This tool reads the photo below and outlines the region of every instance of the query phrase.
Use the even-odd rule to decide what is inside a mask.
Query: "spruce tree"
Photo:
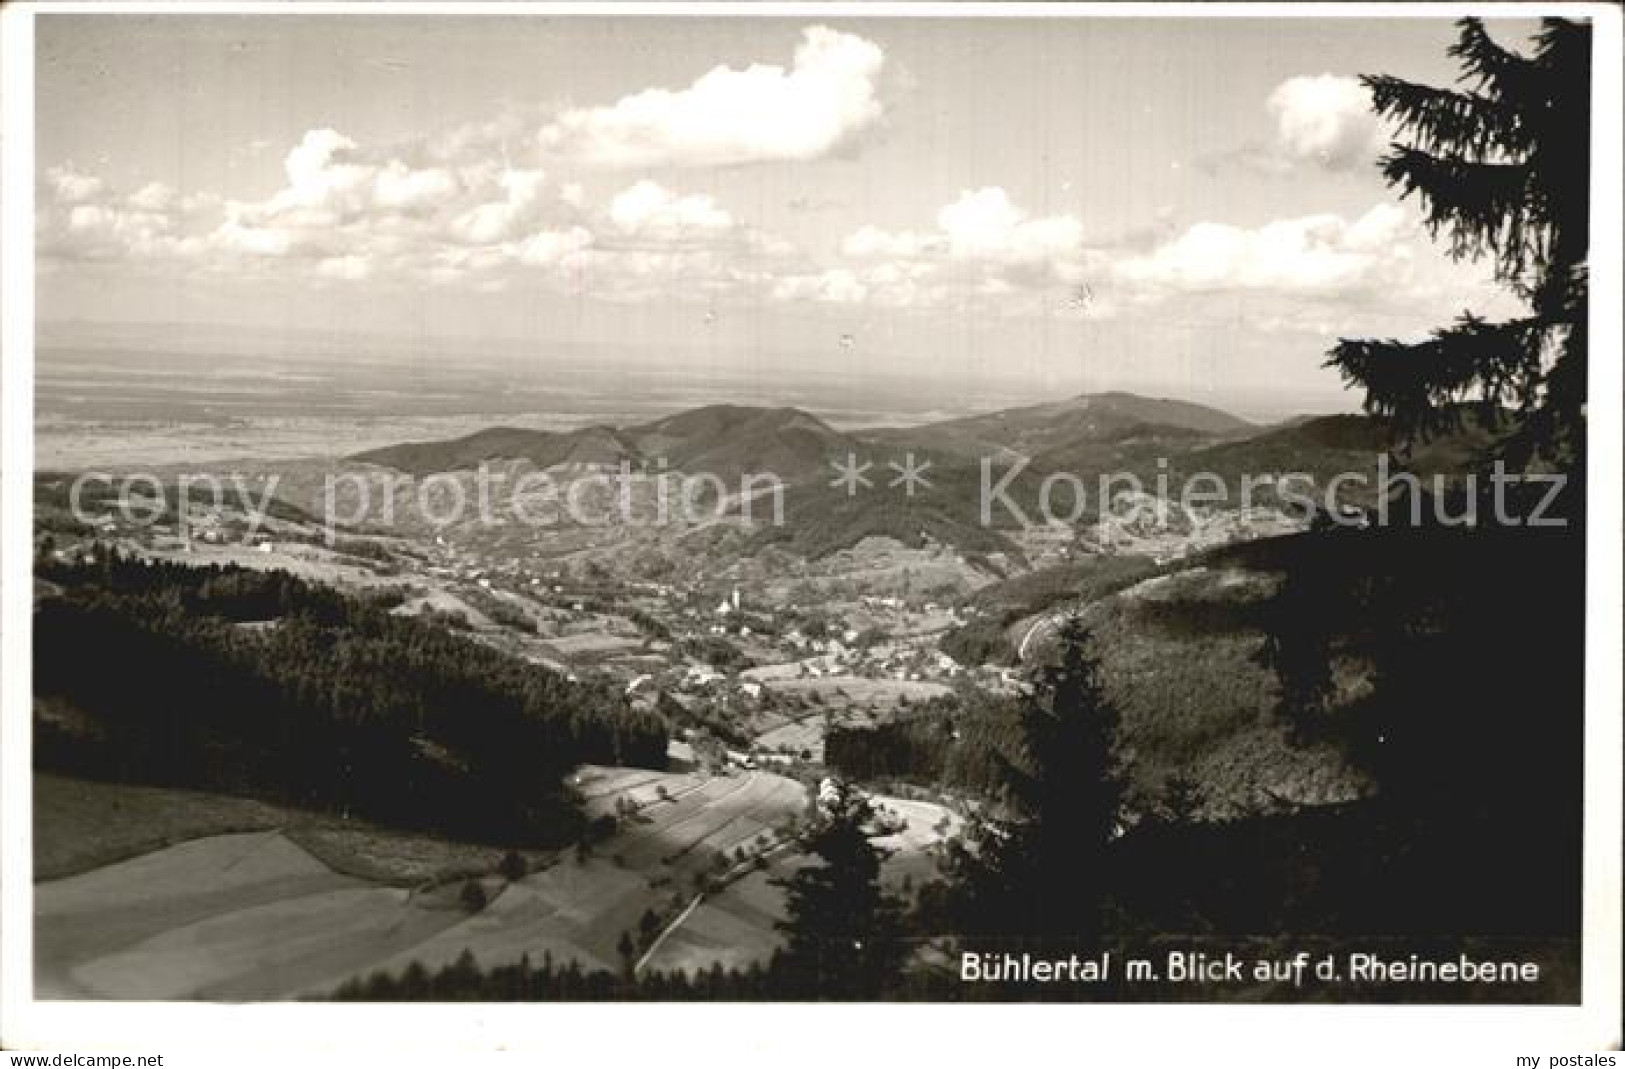
[[[1390,186],[1420,199],[1430,233],[1447,238],[1452,259],[1492,257],[1497,277],[1527,306],[1527,314],[1496,323],[1467,311],[1422,342],[1344,338],[1330,351],[1328,363],[1349,383],[1365,391],[1367,412],[1386,419],[1404,436],[1424,436],[1454,426],[1462,402],[1473,402],[1488,416],[1509,407],[1519,423],[1503,449],[1510,462],[1523,465],[1538,460],[1565,467],[1576,465],[1582,446],[1587,367],[1589,116],[1591,30],[1587,23],[1545,18],[1528,55],[1496,44],[1478,18],[1464,18],[1449,54],[1461,63],[1460,88],[1439,88],[1385,76],[1365,76],[1377,114],[1393,122],[1408,143],[1395,142],[1379,164]]]
[[[1059,661],[1035,673],[1035,697],[1023,721],[1029,773],[1015,778],[1015,797],[1025,816],[1017,841],[1031,868],[1030,913],[1037,935],[1093,942],[1099,935],[1099,913],[1104,892],[1105,848],[1113,836],[1118,814],[1119,788],[1111,749],[1118,716],[1100,686],[1097,663],[1088,651],[1089,634],[1075,618],[1061,627]]]
[[[1101,937],[1101,914],[1107,888],[1107,848],[1115,832],[1120,801],[1120,784],[1112,745],[1119,717],[1100,684],[1098,665],[1088,650],[1089,633],[1077,620],[1070,620],[1061,627],[1056,661],[1034,672],[1034,691],[1019,713],[1019,738],[1013,751],[998,758],[1010,811],[1008,819],[983,822],[972,833],[973,849],[956,853],[952,868],[959,881],[953,913],[967,935],[999,937],[996,944],[1006,948],[1010,937],[1023,937],[1036,948],[1092,947]]]
[[[789,997],[847,1001],[869,1000],[882,997],[894,986],[905,956],[897,904],[879,882],[883,852],[870,841],[871,810],[866,800],[855,796],[842,800],[804,836],[802,845],[814,861],[777,884],[787,891],[786,918],[778,927],[787,935],[787,944],[774,962],[775,981]]]

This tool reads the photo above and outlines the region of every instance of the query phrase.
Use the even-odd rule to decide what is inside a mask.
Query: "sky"
[[[1109,387],[1228,401],[1255,412],[1353,407],[1323,358],[1338,336],[1415,337],[1468,308],[1492,315],[1508,307],[1484,265],[1450,263],[1374,166],[1391,133],[1371,115],[1361,72],[1450,84],[1452,25],[1438,18],[781,18],[82,16],[42,14],[37,21],[38,311],[43,330],[105,325],[342,331],[359,339],[435,339],[448,354],[512,345],[540,359],[585,350],[632,365],[885,375],[1052,393]],[[1532,26],[1502,21],[1491,32],[1518,46]]]

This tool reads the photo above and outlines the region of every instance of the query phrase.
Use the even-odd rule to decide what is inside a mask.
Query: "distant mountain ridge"
[[[503,459],[523,459],[543,468],[569,463],[615,463],[637,455],[636,448],[613,427],[593,426],[569,432],[552,432],[525,428],[493,427],[454,439],[398,444],[355,454],[351,459],[379,465],[418,475],[477,468],[481,462]]]
[[[796,408],[766,408],[719,404],[684,411],[649,423],[622,428],[597,425],[565,432],[506,427],[490,428],[454,439],[398,444],[356,454],[350,458],[419,475],[476,468],[483,461],[526,460],[542,468],[564,464],[651,465],[663,461],[671,469],[694,473],[706,472],[728,480],[750,472],[773,472],[790,482],[824,466],[827,460],[857,447],[855,442],[811,414]]]
[[[842,431],[803,409],[714,403],[623,427],[599,425],[561,432],[497,426],[445,441],[406,443],[363,452],[352,458],[419,475],[474,470],[483,462],[526,461],[540,468],[629,465],[635,472],[715,476],[726,496],[742,492],[745,476],[776,477],[784,483],[782,522],[756,528],[745,543],[747,552],[777,547],[812,561],[876,537],[916,547],[935,541],[982,560],[999,555],[1018,563],[1026,560],[1024,517],[1044,516],[1046,487],[1052,475],[1086,488],[1072,519],[1089,525],[1101,517],[1100,479],[1124,477],[1179,487],[1198,475],[1220,480],[1240,508],[1248,478],[1302,472],[1318,487],[1349,472],[1365,478],[1338,491],[1343,500],[1368,505],[1380,456],[1399,450],[1412,470],[1450,474],[1469,470],[1494,440],[1494,431],[1467,412],[1457,432],[1401,449],[1383,421],[1359,414],[1305,416],[1263,426],[1200,404],[1111,391],[915,426]],[[1268,477],[1249,503],[1281,507]],[[998,508],[985,509],[990,473],[1001,485]],[[850,458],[857,462],[857,486],[837,478]],[[921,480],[900,490],[899,472],[919,472]]]
[[[1235,436],[1259,430],[1255,425],[1223,411],[1190,402],[1112,391],[1017,407],[905,429],[882,429],[868,435],[879,442],[904,438],[938,449],[970,456],[1003,449],[1030,457],[1084,443],[1120,440],[1136,428],[1159,428],[1188,435],[1216,437]]]
[[[828,463],[869,447],[914,449],[948,463],[1006,451],[1033,456],[1087,443],[1236,438],[1262,428],[1220,410],[1184,401],[1106,392],[904,428],[838,431],[815,415],[799,408],[714,404],[679,412],[647,423],[620,428],[599,425],[562,433],[499,426],[454,439],[401,444],[367,451],[350,458],[421,475],[476,467],[483,461],[520,458],[542,467],[573,463],[652,465],[663,460],[670,469],[731,479],[750,472],[772,472],[791,483],[829,470]]]
[[[828,470],[828,462],[858,448],[855,441],[806,411],[790,407],[768,408],[728,405],[713,405],[680,413],[628,430],[645,457],[664,458],[672,468],[688,472],[706,472],[730,481],[748,473],[773,472],[790,483]]]

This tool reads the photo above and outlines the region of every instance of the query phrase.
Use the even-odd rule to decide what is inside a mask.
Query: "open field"
[[[368,588],[394,586],[400,583],[399,578],[380,574],[369,567],[353,563],[339,555],[313,545],[300,543],[279,543],[275,549],[264,551],[249,545],[194,542],[192,549],[148,549],[143,552],[154,559],[195,566],[235,566],[264,571],[285,571],[314,583],[351,588]]]
[[[614,812],[615,803],[623,797],[640,808],[657,804],[664,798],[676,799],[703,788],[707,781],[705,776],[668,773],[645,769],[587,765],[581,767],[572,779],[572,785],[583,798],[586,811],[591,816]]]
[[[787,694],[816,694],[831,704],[859,706],[894,706],[901,700],[916,702],[951,693],[951,688],[943,684],[929,681],[874,678],[848,674],[814,677],[777,677],[768,679],[768,685]]]
[[[276,807],[252,800],[195,791],[108,784],[41,773],[34,776],[34,876],[36,880],[71,876],[202,836],[277,828],[286,822],[286,813]]]
[[[223,833],[276,830],[337,872],[378,883],[409,888],[463,874],[495,871],[504,851],[496,847],[467,843],[431,834],[382,827],[371,823],[210,792],[98,782],[44,773],[35,773],[35,880],[54,880],[83,873],[181,843]],[[532,865],[548,859],[549,852],[520,851]]]
[[[754,746],[770,751],[797,754],[810,754],[809,761],[822,762],[824,757],[825,718],[824,713],[815,712],[773,728],[757,736],[753,741]]]
[[[378,966],[396,972],[415,959],[432,968],[452,962],[466,949],[484,966],[515,962],[527,953],[534,962],[547,953],[560,962],[571,959],[606,969],[619,968],[616,944],[622,932],[635,928],[645,910],[662,911],[687,894],[693,877],[714,869],[716,857],[770,832],[774,826],[800,814],[805,798],[803,787],[791,780],[761,772],[696,782],[696,777],[684,775],[636,774],[636,770],[621,770],[611,776],[622,781],[593,800],[599,804],[624,794],[643,804],[638,820],[595,849],[593,857],[565,860],[507,886],[484,911]],[[586,776],[603,775],[606,770],[588,770]],[[665,786],[669,797],[661,800],[657,792]]]
[[[748,873],[716,892],[710,893],[664,939],[642,967],[648,972],[694,971],[709,968],[713,962],[742,969],[767,962],[783,941],[775,926],[785,917],[785,892],[776,884],[809,863],[805,854],[783,850],[772,855],[765,867]],[[936,875],[936,851],[941,842],[960,833],[963,821],[949,809],[938,804],[875,794],[870,798],[879,816],[901,819],[906,825],[896,832],[873,839],[874,844],[889,855],[882,864],[882,881],[894,892],[900,892],[905,882],[915,889]]]
[[[641,649],[644,645],[643,638],[592,632],[586,632],[549,638],[544,645],[560,656],[568,658],[586,658],[599,657]]]
[[[717,893],[707,895],[665,938],[643,966],[645,972],[693,972],[709,968],[714,961],[726,968],[748,969],[752,964],[765,964],[783,942],[775,926],[784,916],[785,894],[774,882],[787,878],[806,863],[805,855],[789,852],[776,853],[765,868],[745,874]]]
[[[895,890],[906,881],[916,888],[937,875],[936,855],[939,844],[960,834],[964,821],[950,809],[937,803],[874,794],[870,800],[881,817],[901,818],[904,826],[900,830],[873,840],[875,845],[889,854],[882,864],[882,880]]]
[[[442,589],[431,589],[421,595],[409,598],[392,611],[399,615],[422,615],[427,611],[463,617],[470,627],[477,629],[490,629],[495,626],[487,616],[465,601]]]
[[[350,973],[358,961],[375,960],[395,949],[407,948],[454,924],[464,916],[454,903],[427,905],[412,900],[409,892],[394,888],[361,886],[288,897],[179,926],[81,967],[74,976],[93,990],[103,992],[139,991],[144,998],[248,999],[326,989]]]
[[[875,678],[851,675],[797,678],[782,674],[766,676],[766,686],[782,694],[808,696],[818,705],[792,719],[774,716],[752,740],[753,746],[768,751],[800,755],[806,753],[813,762],[823,762],[826,720],[842,723],[872,724],[886,720],[907,704],[919,703],[950,692],[946,685],[930,681]],[[742,674],[760,680],[765,677]],[[787,666],[772,666],[769,671]]]
[[[326,822],[255,803],[155,789],[84,785],[57,777],[42,777],[41,842],[62,843],[69,828],[91,828],[97,811],[141,816],[141,822],[117,817],[96,844],[52,852],[50,871],[79,873],[36,883],[36,983],[41,997],[250,999],[320,994],[349,977],[420,961],[431,967],[450,962],[467,949],[486,965],[544,955],[606,968],[617,968],[616,942],[650,909],[659,915],[717,867],[719,857],[747,844],[760,845],[805,808],[805,789],[794,781],[763,772],[716,778],[587,765],[575,777],[591,814],[612,813],[622,798],[638,811],[589,856],[559,860],[509,885],[494,877],[483,880],[493,897],[486,909],[469,915],[445,889],[428,894],[355,874],[444,876],[448,871],[491,872],[501,853],[490,848],[451,844]],[[264,829],[218,834],[235,821]]]
[[[127,949],[196,924],[260,906],[363,885],[361,881],[339,875],[274,831],[207,836],[60,880],[36,884],[36,986],[40,997],[174,997],[183,981],[173,973],[173,961],[158,955],[148,968],[130,963]],[[275,927],[260,931],[267,949],[279,940]],[[108,971],[103,959],[121,960]]]

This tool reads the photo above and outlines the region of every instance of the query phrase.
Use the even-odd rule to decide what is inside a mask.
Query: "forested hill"
[[[581,818],[562,777],[582,761],[661,765],[667,732],[658,716],[633,711],[613,686],[573,681],[451,632],[435,622],[391,615],[389,599],[351,597],[280,572],[148,562],[102,550],[90,565],[43,565],[39,574],[62,591],[39,601],[35,622],[36,757],[42,768],[123,781],[210,789],[255,796],[475,839],[539,845],[565,841],[579,830]]]

